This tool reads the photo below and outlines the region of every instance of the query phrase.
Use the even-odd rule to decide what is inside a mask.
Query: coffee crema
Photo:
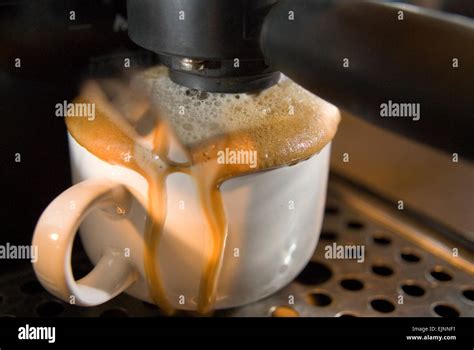
[[[125,167],[137,172],[145,178],[148,184],[148,217],[144,234],[144,264],[149,291],[153,301],[167,313],[172,314],[174,310],[172,304],[167,298],[157,255],[167,211],[166,178],[173,173],[185,173],[193,178],[197,187],[202,210],[212,239],[212,247],[206,255],[206,263],[202,271],[197,299],[197,308],[200,313],[207,313],[211,311],[215,302],[217,285],[222,264],[228,228],[220,187],[225,180],[250,173],[293,164],[312,156],[321,150],[335,135],[340,118],[338,108],[315,96],[285,77],[275,86],[255,94],[221,94],[192,90],[175,84],[169,79],[167,69],[163,67],[155,67],[135,75],[129,82],[112,79],[86,82],[74,103],[95,103],[96,117],[92,122],[84,118],[66,118],[67,128],[74,139],[91,153],[108,163]],[[243,162],[218,162],[219,153],[224,152],[254,152],[257,161],[252,166]]]

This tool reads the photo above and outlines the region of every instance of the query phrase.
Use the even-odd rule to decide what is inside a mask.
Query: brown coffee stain
[[[223,134],[198,142],[191,146],[183,144],[176,135],[167,118],[154,110],[147,98],[135,98],[125,83],[117,81],[111,85],[110,81],[103,83],[91,81],[84,85],[80,95],[75,99],[74,103],[94,103],[96,116],[93,121],[78,117],[66,118],[67,129],[78,143],[99,158],[111,164],[123,166],[139,173],[145,178],[148,184],[148,217],[144,234],[144,267],[151,297],[156,304],[170,315],[174,312],[173,303],[168,300],[162,280],[158,254],[167,212],[166,177],[174,173],[185,173],[193,178],[197,186],[201,207],[211,236],[212,246],[205,256],[207,260],[202,271],[197,299],[197,311],[204,314],[211,312],[215,303],[219,277],[222,266],[228,230],[228,226],[220,188],[221,184],[227,179],[267,169],[295,163],[313,155],[324,147],[333,137],[336,131],[339,117],[311,123],[314,111],[303,103],[299,104],[297,117],[276,116],[251,127]],[[252,168],[247,164],[221,164],[217,162],[218,152],[227,148],[232,150],[257,151],[257,166]],[[136,132],[133,125],[146,111],[155,113],[155,124],[149,138],[143,137]],[[179,162],[170,159],[169,153],[171,144],[178,144],[184,152],[186,160]],[[127,104],[117,103],[117,99],[123,102],[123,95],[131,102]],[[268,142],[272,135],[285,138]]]

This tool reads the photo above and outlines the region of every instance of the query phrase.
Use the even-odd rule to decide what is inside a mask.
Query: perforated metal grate
[[[330,316],[347,317],[370,316],[440,316],[445,317],[474,316],[474,280],[472,262],[464,256],[450,258],[445,252],[450,252],[452,247],[433,239],[420,239],[420,229],[394,219],[376,220],[381,204],[356,197],[347,187],[337,185],[333,182],[330,187],[325,219],[319,243],[312,260],[300,274],[295,281],[274,295],[258,302],[239,308],[217,312],[216,316]],[[123,294],[99,307],[85,308],[70,305],[55,298],[45,291],[37,281],[30,267],[23,270],[0,278],[0,315],[8,317],[22,316],[27,317],[43,316],[56,317],[86,316],[115,317],[146,317],[163,316],[156,306],[145,303]],[[326,247],[335,245],[364,247],[364,262],[358,262],[354,259],[329,259],[325,257]],[[84,275],[90,268],[90,264],[84,254],[76,254],[75,271],[78,275]]]

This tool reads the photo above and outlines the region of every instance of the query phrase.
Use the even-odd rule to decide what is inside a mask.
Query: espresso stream
[[[74,117],[65,118],[68,130],[77,142],[93,154],[106,162],[128,168],[141,174],[148,182],[148,217],[144,235],[145,252],[144,265],[150,294],[154,302],[170,315],[174,310],[172,304],[168,299],[162,281],[158,254],[167,208],[166,177],[173,173],[186,173],[194,179],[205,219],[211,236],[212,246],[205,256],[207,260],[201,274],[197,307],[199,312],[206,313],[212,310],[216,297],[216,291],[224,253],[226,238],[229,233],[220,187],[225,180],[258,171],[292,164],[312,156],[323,148],[334,137],[339,121],[338,109],[322,100],[285,78],[277,85],[257,94],[216,94],[190,90],[172,83],[164,67],[156,67],[134,77],[131,83],[109,80],[87,82],[74,103],[96,103],[96,117],[92,122],[86,118]],[[256,166],[252,167],[247,164],[219,163],[219,151],[233,151],[256,152]],[[179,159],[173,159],[171,149],[177,150]]]

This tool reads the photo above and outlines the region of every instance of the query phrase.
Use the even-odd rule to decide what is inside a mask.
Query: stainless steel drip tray
[[[312,259],[295,281],[277,293],[261,301],[239,308],[216,312],[215,316],[277,316],[281,315],[298,316],[354,317],[363,316],[440,316],[445,317],[474,316],[474,267],[471,253],[415,221],[396,209],[396,205],[384,202],[332,176],[330,183],[324,223],[318,246]],[[149,317],[163,315],[156,306],[142,302],[124,294],[101,306],[86,308],[69,305],[52,296],[43,289],[29,266],[21,270],[0,279],[0,316],[25,317],[45,316],[72,317],[78,316],[125,317]],[[83,253],[76,254],[75,271],[81,274],[87,273],[91,266]],[[363,261],[339,255],[338,252],[358,252],[364,252]]]

